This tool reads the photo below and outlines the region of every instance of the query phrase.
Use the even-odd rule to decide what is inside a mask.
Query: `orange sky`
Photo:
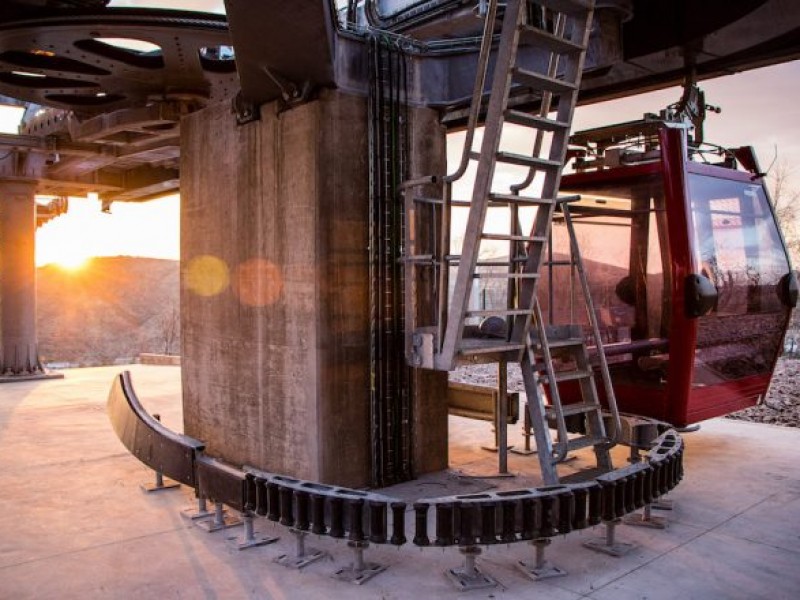
[[[755,145],[764,169],[770,165],[777,149],[778,155],[791,164],[800,160],[800,60],[794,62],[704,82],[700,85],[706,92],[707,103],[722,106],[722,115],[710,114],[706,123],[706,140],[723,145]],[[111,215],[101,213],[99,201],[76,198],[70,200],[70,211],[40,228],[37,234],[37,265],[53,262],[77,263],[82,258],[94,256],[132,255],[174,259],[179,258],[179,200],[176,195],[161,200],[140,204],[113,204]],[[679,98],[681,90],[672,89],[577,109],[574,130],[641,118],[643,112],[656,112]],[[9,122],[2,123],[4,111],[0,111],[0,130],[9,131]],[[800,168],[793,182],[793,187],[800,188]],[[450,145],[458,152],[457,143]]]

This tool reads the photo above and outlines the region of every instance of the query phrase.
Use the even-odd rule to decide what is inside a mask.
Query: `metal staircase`
[[[568,209],[557,197],[593,14],[594,0],[489,0],[485,6],[483,39],[461,160],[454,174],[410,180],[402,185],[406,218],[405,238],[406,354],[411,366],[448,371],[463,362],[520,362],[544,478],[548,484],[559,481],[555,466],[576,448],[594,447],[599,469],[612,468],[608,450],[614,444],[604,426],[592,368],[580,325],[554,328],[543,320],[536,294],[554,215],[559,209],[571,228]],[[474,282],[489,279],[505,287],[501,306],[475,306]],[[501,140],[506,122],[525,132],[533,148],[526,154],[501,148]],[[613,395],[585,278],[583,284],[608,400],[618,421]],[[523,168],[522,181],[499,192],[495,170],[499,163]],[[460,251],[452,252],[453,209],[469,209]],[[561,406],[558,383],[574,380],[581,390],[582,402]],[[475,172],[470,200],[453,199],[453,184],[463,179],[471,165]],[[570,441],[564,417],[581,414],[585,416],[587,435]],[[519,61],[520,48],[527,45],[547,54],[542,70],[530,68],[538,61]],[[495,219],[487,219],[490,209],[507,210],[508,227],[497,233]],[[538,110],[534,115],[515,108],[519,98],[537,98]],[[488,246],[508,243],[508,258],[487,258]],[[556,372],[553,365],[554,355],[568,358],[574,370]],[[485,123],[480,150],[474,150],[475,130],[482,115]],[[530,229],[522,231],[520,212],[535,211]],[[554,444],[550,438],[547,419],[555,421],[558,436]],[[451,289],[451,269],[456,271]],[[574,257],[578,248],[573,238]]]

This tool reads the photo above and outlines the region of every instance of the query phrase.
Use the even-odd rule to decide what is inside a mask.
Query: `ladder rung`
[[[573,371],[561,371],[555,373],[555,378],[557,382],[571,381],[589,378],[594,374],[588,370],[575,370]],[[542,378],[546,380],[549,378],[543,374]],[[586,411],[577,411],[581,413]]]
[[[589,10],[590,6],[587,0],[535,0],[536,3],[544,7],[552,10],[558,12],[570,14],[584,14]]]
[[[438,205],[439,206],[443,205],[444,203],[443,199],[439,198],[423,197],[414,197],[414,202],[422,204]],[[462,200],[451,200],[450,203],[451,206],[462,207],[467,207],[472,206],[470,202]]]
[[[591,412],[602,410],[601,406],[597,404],[592,404],[576,403],[574,404],[562,405],[562,415],[569,416],[579,414],[585,414]]]
[[[509,205],[514,204],[518,205],[533,206],[548,205],[553,204],[553,200],[546,198],[537,198],[527,197],[511,194],[492,193],[490,196],[491,201],[498,204],[505,204]]]
[[[542,46],[554,53],[561,54],[574,54],[579,53],[583,50],[582,46],[562,37],[557,36],[543,29],[527,25],[520,25],[520,40],[537,46]]]
[[[528,236],[504,234],[494,234],[484,233],[481,237],[486,240],[501,241],[526,242],[535,243],[543,243],[547,241],[547,236]]]
[[[558,161],[506,152],[501,151],[497,153],[497,160],[500,162],[522,166],[553,170],[561,168],[562,164]]]
[[[475,310],[466,312],[466,316],[471,317],[485,317],[496,316],[500,317],[509,316],[526,316],[532,313],[529,309],[488,309],[484,310]]]
[[[572,439],[570,439],[567,444],[568,450],[579,450],[585,448],[608,443],[608,439],[604,437],[598,438],[590,436],[582,436]]]
[[[580,338],[567,338],[563,339],[548,339],[548,345],[550,349],[559,349],[576,347],[580,347],[584,345],[584,340]],[[533,341],[538,344],[538,338]]]
[[[537,90],[542,90],[551,92],[555,94],[563,94],[576,91],[577,86],[573,83],[553,78],[543,74],[523,69],[517,67],[513,69],[514,80],[520,83],[531,87]]]
[[[547,131],[565,131],[569,129],[569,124],[564,122],[545,118],[538,115],[531,114],[515,110],[509,109],[504,113],[505,121],[522,126],[540,129]]]
[[[542,261],[542,266],[576,266],[576,262],[568,260],[547,261]]]
[[[505,272],[482,272],[473,274],[473,278],[490,279],[535,279],[539,278],[539,273],[527,273]]]
[[[519,264],[523,263],[527,261],[527,257],[520,256],[511,258],[510,261],[477,261],[476,264],[477,267],[509,267],[513,264]]]
[[[459,350],[459,354],[464,355],[469,355],[486,354],[518,351],[524,349],[524,345],[498,340],[480,340],[480,342],[491,342],[478,345],[469,345],[466,340],[462,340],[462,346]]]

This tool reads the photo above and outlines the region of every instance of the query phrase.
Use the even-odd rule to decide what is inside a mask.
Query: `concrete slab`
[[[127,453],[112,431],[105,413],[105,401],[113,376],[128,367],[143,404],[169,427],[181,431],[180,368],[137,365],[66,370],[64,380],[12,383],[0,387],[0,598],[117,598],[140,597],[210,598],[435,598],[480,597],[576,599],[745,598],[795,599],[800,591],[800,468],[796,461],[800,430],[720,419],[707,422],[698,433],[687,434],[686,478],[673,493],[676,509],[667,513],[669,529],[662,531],[620,526],[617,538],[639,545],[631,554],[619,559],[583,550],[582,542],[603,533],[602,526],[555,539],[547,551],[548,560],[567,571],[567,576],[533,583],[516,570],[516,561],[531,561],[534,549],[524,544],[490,547],[477,559],[480,569],[499,581],[499,588],[458,594],[443,573],[462,564],[457,549],[370,547],[364,558],[390,567],[362,587],[335,580],[332,573],[353,561],[345,543],[311,535],[307,543],[331,555],[298,572],[273,563],[274,557],[294,551],[294,539],[281,527],[257,518],[255,531],[282,537],[276,544],[240,551],[235,544],[242,535],[241,527],[208,534],[180,516],[180,510],[194,502],[189,488],[147,495],[138,486],[153,473]],[[478,449],[493,440],[490,424],[451,417],[451,471],[438,476],[427,476],[395,488],[401,497],[413,498],[535,484],[535,457],[510,457],[509,466],[519,477],[498,480],[470,477],[496,468],[496,456]],[[518,426],[511,429],[512,443],[522,444]],[[581,469],[587,461],[580,460],[569,469]]]

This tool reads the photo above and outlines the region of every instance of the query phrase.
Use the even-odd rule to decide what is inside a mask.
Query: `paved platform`
[[[135,387],[148,411],[160,413],[165,426],[181,430],[180,379],[178,366],[133,366],[66,370],[64,380],[0,384],[0,599],[47,598],[233,598],[482,598],[615,599],[797,599],[800,591],[800,430],[719,419],[707,422],[699,432],[686,435],[686,478],[671,495],[675,505],[667,531],[655,531],[623,526],[618,531],[619,540],[638,543],[638,548],[622,559],[585,551],[581,542],[603,534],[601,527],[554,539],[547,555],[568,576],[534,583],[515,570],[515,561],[531,559],[533,551],[525,544],[491,547],[477,560],[481,569],[501,582],[498,589],[457,593],[442,573],[462,561],[456,549],[421,549],[411,546],[369,548],[367,559],[388,565],[388,569],[361,587],[337,581],[330,574],[352,560],[344,542],[311,536],[309,544],[328,551],[331,557],[297,572],[272,563],[275,557],[295,547],[284,529],[259,518],[256,530],[281,537],[275,545],[240,551],[235,546],[239,528],[208,534],[180,517],[180,510],[194,501],[187,488],[148,495],[139,490],[140,483],[150,481],[153,474],[127,452],[113,433],[105,414],[105,400],[113,377],[123,369],[131,370]],[[436,497],[446,488],[467,491],[497,482],[462,476],[492,470],[495,458],[477,448],[492,440],[489,424],[452,418],[451,428],[460,432],[451,452],[460,464],[449,473],[411,483],[409,487]],[[512,459],[511,470],[527,471],[533,457]]]

